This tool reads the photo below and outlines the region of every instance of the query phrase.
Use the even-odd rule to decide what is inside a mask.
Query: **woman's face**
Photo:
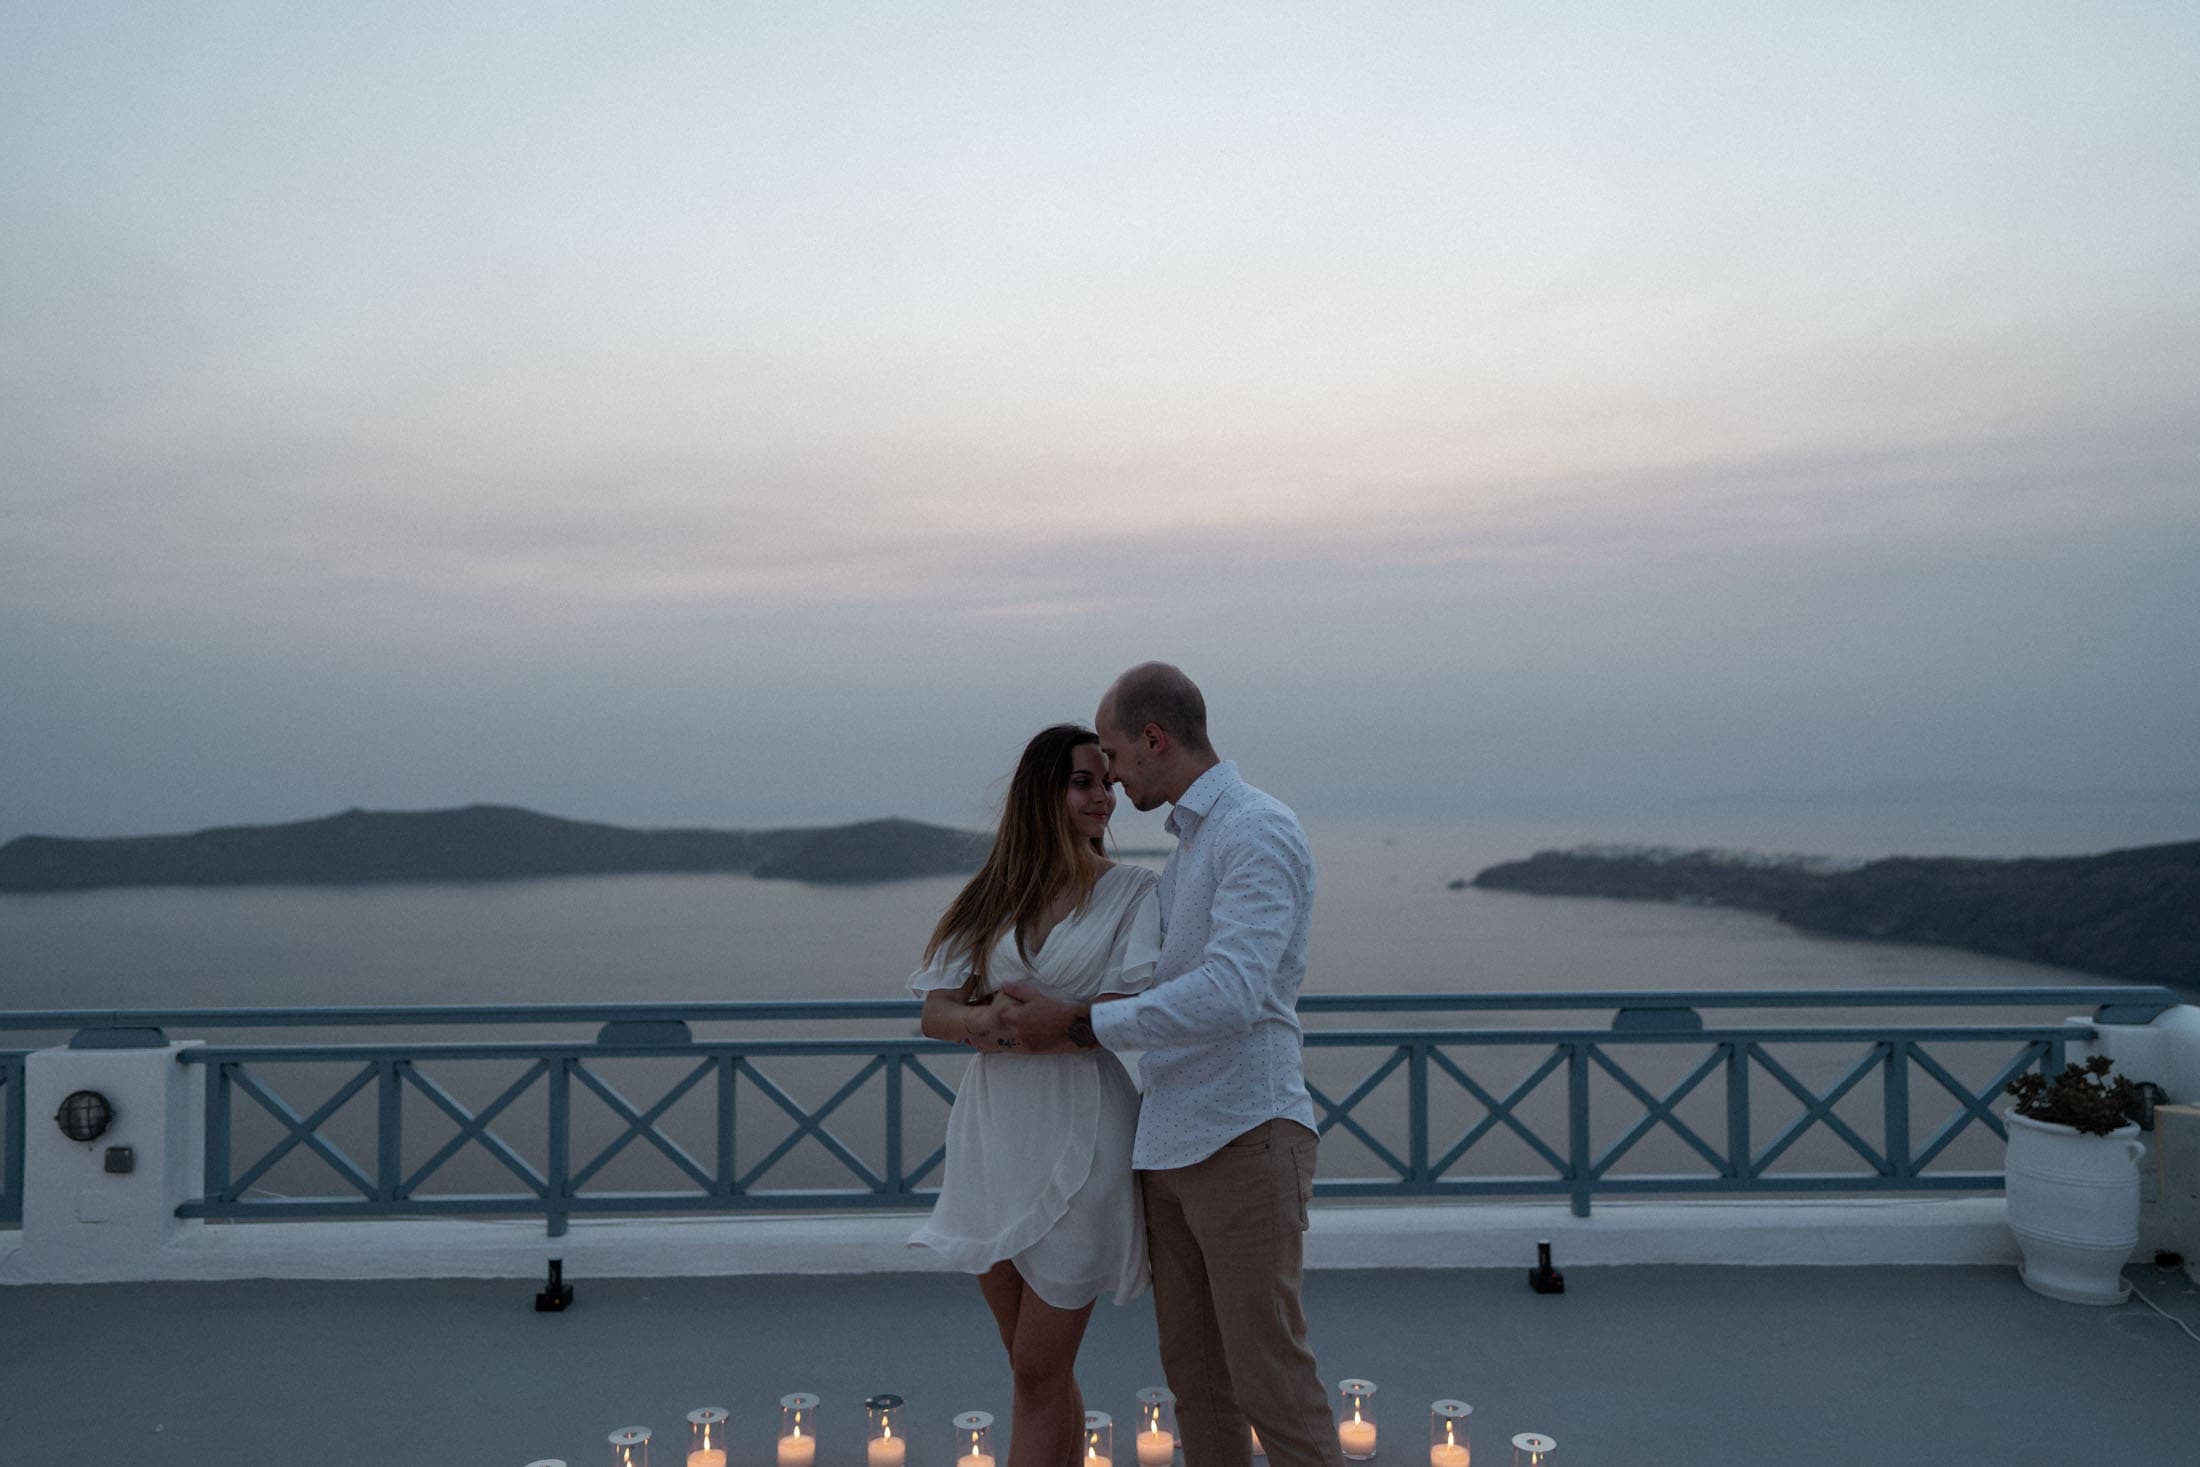
[[[1083,744],[1074,748],[1067,792],[1067,801],[1071,822],[1081,838],[1098,839],[1105,835],[1115,804],[1115,795],[1109,781],[1107,762],[1096,744]]]

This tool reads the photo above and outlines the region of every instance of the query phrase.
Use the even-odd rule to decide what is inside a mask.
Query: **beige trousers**
[[[1141,1172],[1162,1361],[1176,1404],[1187,1467],[1250,1467],[1248,1423],[1258,1430],[1271,1467],[1343,1467],[1334,1417],[1310,1347],[1301,1302],[1303,1243],[1318,1137],[1297,1122],[1277,1118],[1249,1131],[1190,1167]]]

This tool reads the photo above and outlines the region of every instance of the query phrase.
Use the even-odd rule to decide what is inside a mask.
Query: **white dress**
[[[982,1051],[967,1066],[948,1120],[944,1179],[933,1213],[909,1242],[933,1250],[955,1269],[979,1274],[1006,1258],[1041,1299],[1055,1308],[1079,1309],[1109,1291],[1119,1305],[1131,1301],[1148,1282],[1144,1229],[1131,1155],[1140,1097],[1121,1061],[1103,1048],[1048,1056]],[[1085,1003],[1104,993],[1136,993],[1150,987],[1160,948],[1160,914],[1153,872],[1120,863],[1101,874],[1085,906],[1058,922],[1028,966],[1018,954],[1013,933],[1004,936],[989,957],[989,991],[1012,981],[1028,981],[1063,1001]],[[909,979],[916,993],[961,987],[971,968],[967,960],[941,956]]]

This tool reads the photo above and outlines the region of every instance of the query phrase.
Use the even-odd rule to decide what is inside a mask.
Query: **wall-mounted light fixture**
[[[114,1118],[114,1110],[107,1098],[97,1091],[81,1090],[68,1094],[55,1114],[55,1120],[64,1135],[74,1142],[89,1143],[107,1131]]]

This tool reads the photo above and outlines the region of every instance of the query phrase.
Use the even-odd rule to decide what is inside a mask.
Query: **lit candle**
[[[995,1467],[995,1459],[990,1449],[990,1429],[995,1418],[988,1412],[966,1412],[954,1418],[953,1424],[958,1436],[957,1467]]]
[[[1377,1388],[1371,1381],[1353,1378],[1339,1382],[1340,1408],[1338,1415],[1338,1434],[1342,1456],[1354,1461],[1371,1459],[1376,1453],[1377,1431],[1370,1401]]]
[[[1084,1417],[1084,1467],[1113,1467],[1113,1419],[1105,1412],[1087,1411]]]
[[[865,1406],[871,1433],[866,1445],[867,1467],[903,1467],[906,1459],[906,1440],[894,1430],[896,1417],[904,1402],[900,1396],[891,1394],[876,1394],[866,1399]]]
[[[776,1449],[776,1467],[814,1467],[817,1451],[815,1417],[820,1399],[812,1393],[798,1392],[781,1397],[781,1428]]]
[[[690,1425],[690,1449],[686,1458],[687,1467],[727,1467],[727,1454],[724,1447],[727,1412],[724,1408],[706,1407],[690,1412],[687,1418]]]
[[[1471,1450],[1468,1438],[1473,1408],[1465,1402],[1453,1399],[1442,1399],[1431,1403],[1431,1426],[1430,1467],[1471,1467]]]
[[[1557,1444],[1555,1439],[1541,1433],[1530,1432],[1517,1435],[1512,1439],[1514,1467],[1553,1467],[1557,1460]]]
[[[1172,1462],[1176,1444],[1173,1434],[1164,1430],[1145,1430],[1138,1433],[1136,1445],[1137,1459],[1140,1467],[1167,1467]]]

